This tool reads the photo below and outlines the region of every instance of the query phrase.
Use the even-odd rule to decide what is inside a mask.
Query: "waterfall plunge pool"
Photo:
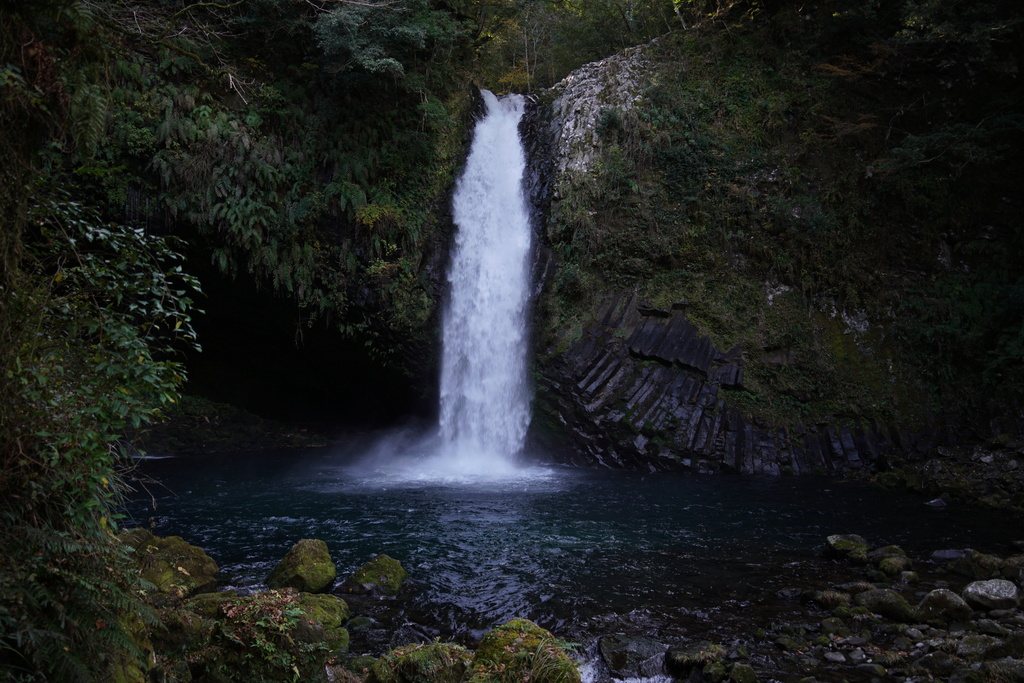
[[[206,550],[221,567],[221,584],[246,590],[257,590],[277,562],[299,538],[324,539],[338,568],[339,580],[380,552],[397,558],[409,572],[413,590],[388,605],[401,623],[422,625],[422,634],[471,642],[491,626],[515,617],[528,617],[564,637],[582,642],[603,632],[633,630],[666,638],[712,634],[737,621],[753,622],[781,608],[775,593],[791,587],[826,587],[838,567],[819,558],[825,535],[857,532],[875,546],[899,543],[917,562],[939,549],[969,547],[1008,555],[1020,522],[1000,513],[956,507],[931,509],[921,497],[862,484],[806,477],[752,477],[533,467],[507,477],[471,480],[434,473],[413,475],[402,467],[359,463],[367,448],[362,440],[347,447],[145,459],[135,471],[137,492],[128,501],[122,527],[145,526],[162,536],[179,535]]]

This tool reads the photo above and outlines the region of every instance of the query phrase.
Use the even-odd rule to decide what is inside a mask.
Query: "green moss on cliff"
[[[730,404],[753,416],[777,423],[875,419],[913,424],[948,402],[977,406],[985,403],[986,385],[1017,395],[1022,385],[1009,359],[1021,357],[1019,278],[997,249],[1020,256],[1023,248],[1008,178],[1019,176],[1019,163],[1003,145],[1023,135],[988,88],[1002,77],[1008,42],[1000,40],[988,57],[973,55],[969,42],[924,45],[898,12],[883,18],[860,6],[797,12],[783,3],[777,11],[725,28],[710,24],[671,34],[648,47],[643,94],[630,111],[607,111],[599,118],[600,156],[590,172],[564,174],[546,235],[561,260],[544,311],[547,354],[556,356],[575,340],[599,297],[614,289],[635,289],[655,309],[684,304],[687,315],[721,349],[744,347],[744,387],[726,394]],[[939,82],[928,72],[941,54],[978,65],[979,72]],[[992,20],[1001,10],[988,6],[978,11]],[[974,124],[986,129],[975,138],[964,131]]]

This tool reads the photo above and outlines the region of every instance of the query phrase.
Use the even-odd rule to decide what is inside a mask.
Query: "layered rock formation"
[[[540,348],[535,437],[546,439],[548,450],[568,441],[571,447],[560,452],[573,463],[658,470],[676,469],[774,474],[828,474],[879,469],[890,456],[916,459],[934,452],[934,447],[954,440],[937,427],[915,431],[849,416],[834,417],[827,423],[773,425],[750,419],[730,405],[729,391],[743,391],[744,353],[766,353],[766,349],[718,348],[687,317],[683,303],[664,310],[645,305],[630,287],[606,292],[598,306],[592,307],[582,333],[558,331],[561,347]],[[614,111],[619,116],[641,107],[659,52],[654,45],[633,48],[577,70],[549,92],[525,119],[532,172],[526,183],[539,213],[556,215],[579,178],[602,173],[602,116]],[[537,271],[541,281],[553,282],[559,265],[552,253],[541,247]],[[773,303],[770,290],[765,305]]]
[[[783,428],[748,421],[729,406],[725,390],[742,388],[743,366],[742,349],[719,350],[687,320],[682,305],[669,310],[652,309],[627,292],[608,296],[597,318],[575,345],[543,362],[538,407],[569,434],[575,453],[568,456],[574,462],[655,470],[685,469],[703,472],[727,471],[773,474],[826,474],[874,468],[888,454],[926,448],[934,438],[875,424],[818,425]]]

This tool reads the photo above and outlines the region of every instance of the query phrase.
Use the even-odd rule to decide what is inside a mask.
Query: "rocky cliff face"
[[[554,86],[550,94],[554,97],[550,130],[555,152],[553,160],[556,177],[570,171],[587,172],[592,169],[601,147],[598,125],[602,111],[613,109],[622,113],[629,112],[640,97],[645,87],[645,76],[649,66],[646,46],[637,46],[623,51],[605,59],[585,65]]]
[[[687,317],[685,302],[661,309],[645,304],[631,288],[613,289],[600,298],[581,334],[571,343],[539,349],[535,436],[572,463],[655,470],[781,474],[829,474],[878,469],[891,456],[923,452],[946,439],[934,431],[911,432],[875,422],[848,420],[832,424],[792,424],[779,427],[748,419],[730,406],[729,391],[742,391],[744,374],[744,348],[718,349]],[[543,206],[549,196],[557,204],[569,187],[572,174],[590,173],[600,164],[602,139],[598,133],[602,112],[610,109],[626,113],[640,101],[648,85],[649,52],[644,46],[580,68],[550,91],[550,104],[533,112],[529,118],[530,148],[541,173],[536,173],[530,184],[536,203]],[[552,256],[542,248],[540,272],[551,273]],[[550,180],[540,184],[535,176],[550,174]]]
[[[683,306],[664,311],[647,307],[629,292],[608,295],[600,311],[578,342],[542,362],[538,402],[541,424],[567,436],[572,448],[566,459],[579,464],[658,470],[720,471],[768,474],[832,474],[875,469],[890,456],[925,451],[942,439],[933,432],[916,432],[870,423],[776,427],[747,420],[728,404],[727,390],[742,388],[743,351],[739,346],[725,351],[715,348],[686,317]]]

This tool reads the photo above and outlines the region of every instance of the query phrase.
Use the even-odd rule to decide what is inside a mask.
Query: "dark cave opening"
[[[294,301],[257,286],[247,278],[230,279],[211,270],[193,268],[202,282],[203,294],[196,306],[204,312],[193,317],[202,351],[187,354],[188,381],[185,393],[231,404],[268,419],[337,427],[375,428],[388,426],[414,417],[427,417],[434,409],[428,388],[395,366],[385,366],[369,352],[362,341],[344,337],[335,326],[324,322],[305,324]]]

